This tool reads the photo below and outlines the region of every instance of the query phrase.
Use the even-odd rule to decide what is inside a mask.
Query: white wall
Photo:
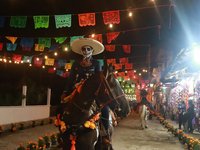
[[[41,119],[48,118],[50,114],[50,105],[36,105],[34,106],[0,106],[0,125],[8,124],[13,123],[29,121],[36,119]]]

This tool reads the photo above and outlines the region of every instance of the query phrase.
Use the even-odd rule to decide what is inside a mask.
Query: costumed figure
[[[87,38],[81,38],[74,40],[71,45],[71,47],[72,51],[83,56],[83,59],[77,60],[75,60],[72,66],[68,80],[66,86],[65,90],[61,96],[61,103],[65,103],[69,100],[70,96],[71,93],[86,79],[91,75],[96,73],[102,70],[101,62],[93,58],[92,59],[92,55],[96,55],[102,53],[104,50],[104,45],[99,42],[93,39]],[[105,106],[101,111],[102,120],[104,127],[107,133],[109,126],[109,107],[107,106]],[[109,140],[108,139],[108,135],[102,137],[102,143],[105,145],[109,145],[111,144]]]

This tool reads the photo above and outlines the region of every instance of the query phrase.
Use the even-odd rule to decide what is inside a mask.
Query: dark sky
[[[128,32],[120,33],[116,40],[110,43],[116,45],[123,45],[128,44],[132,45],[136,44],[151,45],[152,48],[156,47],[160,47],[166,50],[172,50],[175,56],[182,48],[188,47],[192,41],[199,41],[198,37],[200,32],[199,28],[200,12],[198,8],[199,4],[198,0],[174,0],[172,1],[177,7],[171,7],[171,29],[169,29],[169,7],[164,7],[149,9],[134,10],[132,18],[129,17],[127,11],[120,11],[120,24],[116,25],[111,29],[103,23],[102,13],[103,11],[122,10],[159,5],[165,5],[169,4],[169,0],[156,0],[152,2],[149,0],[72,0],[0,0],[0,15],[8,16],[6,18],[4,27],[0,29],[1,42],[5,43],[9,42],[4,36],[31,37],[35,37],[34,43],[37,43],[39,37],[60,37],[67,36],[68,38],[64,43],[69,43],[69,37],[79,35],[89,35],[93,33],[99,34],[103,34],[103,44],[107,44],[105,33],[129,30],[146,27],[161,25],[161,40],[159,40],[158,32],[158,28],[153,28]],[[0,70],[1,72],[0,77],[1,81],[15,81],[25,76],[34,77],[35,80],[48,86],[56,85],[61,87],[64,86],[57,83],[60,82],[64,83],[64,79],[56,75],[51,75],[47,73],[47,69],[32,67],[32,69],[26,65],[22,64],[17,65],[8,63],[6,69],[4,64],[0,61]],[[128,60],[133,64],[134,69],[148,66],[146,63],[149,47],[131,47],[131,53],[129,54],[124,53],[121,46],[117,46],[115,52],[111,53],[106,51],[99,55],[94,57],[103,59],[104,55],[107,58],[135,57]],[[88,13],[90,12],[96,12],[96,25],[94,26],[80,27],[78,23],[78,13]],[[69,29],[68,27],[56,29],[53,15],[58,15],[61,14],[74,14],[72,17],[72,25]],[[51,15],[50,17],[49,28],[45,29],[42,28],[38,29],[34,29],[33,15]],[[28,16],[26,28],[22,29],[11,27],[9,26],[10,16],[16,16],[20,16],[18,15]],[[38,55],[32,48],[32,52],[22,52],[21,46],[18,46],[15,52],[7,52],[5,44],[3,49],[0,53],[1,57],[6,53],[6,55],[11,57],[13,53],[15,54],[28,55]],[[63,52],[59,48],[57,59],[76,59],[80,56],[72,52]],[[15,43],[20,43],[20,37]],[[48,53],[49,57],[54,57],[53,55]],[[48,49],[45,50],[44,54],[47,53]],[[54,39],[51,43],[55,43]],[[146,57],[140,57],[145,55]],[[58,82],[52,82],[57,80]]]

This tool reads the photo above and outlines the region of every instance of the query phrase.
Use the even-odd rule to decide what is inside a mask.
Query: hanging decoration
[[[0,52],[3,48],[3,43],[0,43]]]
[[[95,13],[84,13],[82,14],[78,14],[79,22],[79,26],[83,27],[84,26],[94,26],[95,24]]]
[[[54,62],[54,68],[60,69],[62,67],[58,65],[58,62]]]
[[[7,36],[5,37],[12,42],[13,45],[17,39],[17,37],[13,37]]]
[[[44,51],[44,49],[45,45],[43,44],[35,44],[35,51]]]
[[[104,66],[104,60],[102,59],[96,59],[101,62],[101,66]]]
[[[114,64],[115,68],[115,70],[123,69],[122,68],[122,64]]]
[[[23,46],[29,47],[33,47],[34,43],[34,38],[21,38],[20,45]]]
[[[20,62],[21,60],[22,55],[13,54],[13,56],[12,60],[15,61]]]
[[[22,51],[29,51],[30,52],[31,51],[31,47],[23,46],[22,47]]]
[[[71,27],[71,14],[67,14],[69,15],[55,15],[55,20],[56,28]]]
[[[126,81],[130,80],[130,77],[128,76],[124,76],[124,81]]]
[[[70,72],[63,72],[63,73],[62,77],[67,78],[65,77],[69,77]]]
[[[51,38],[38,38],[38,44],[42,44],[46,45],[44,46],[50,48],[51,44]],[[40,46],[41,45],[39,45],[39,46]]]
[[[45,62],[45,65],[52,66],[54,65],[54,59],[50,58],[47,58]]]
[[[70,38],[70,47],[71,45],[71,44],[74,40],[79,38],[83,38],[83,36],[73,36],[71,37]]]
[[[67,60],[63,59],[58,59],[58,66],[66,66]]]
[[[96,34],[93,36],[94,35],[89,35],[89,38],[94,39],[100,42],[101,43],[103,43],[102,38],[102,34]]]
[[[149,83],[149,80],[145,80],[145,83]]]
[[[125,77],[125,72],[118,72],[118,77]]]
[[[130,53],[131,49],[131,45],[123,45],[124,52],[129,53]]]
[[[107,59],[107,63],[109,66],[110,63],[115,64],[116,64],[116,59]]]
[[[0,16],[0,28],[3,28],[4,26],[5,20],[5,16]]]
[[[107,24],[105,25],[110,24],[119,24],[120,22],[120,17],[119,10],[115,11],[110,11],[102,12],[103,16],[104,24]]]
[[[41,67],[43,60],[43,58],[40,58],[34,57],[34,66],[39,67]]]
[[[144,80],[140,79],[139,82],[140,83],[144,83]]]
[[[56,43],[62,44],[67,38],[68,37],[54,37],[54,38],[56,41]]]
[[[65,69],[71,69],[71,63],[66,63]]]
[[[7,47],[7,50],[10,51],[15,51],[17,46],[17,43],[14,44],[10,43],[6,43]]]
[[[48,73],[54,74],[53,73],[55,72],[54,68],[50,68],[48,69]]]
[[[128,58],[127,57],[125,58],[119,58],[119,60],[120,64],[125,65],[127,62],[128,64]]]
[[[115,50],[115,45],[105,45],[105,49],[110,52],[114,52]]]
[[[127,75],[130,76],[130,75],[134,75],[134,71],[132,70],[128,71],[127,70]]]
[[[27,17],[28,16],[11,16],[10,23],[10,27],[13,27],[18,28],[16,27],[21,28],[25,28],[26,27]]]
[[[114,32],[110,33],[106,33],[107,39],[107,43],[109,43],[110,44],[112,40],[115,40],[119,34],[121,32]]]
[[[72,66],[75,60],[71,59],[73,60],[70,60],[70,62],[71,66]]]
[[[125,69],[132,69],[133,68],[133,64],[131,63],[125,63]]]
[[[59,45],[60,44],[52,44],[50,48],[49,47],[49,51],[58,51]]]
[[[35,29],[40,28],[48,28],[49,26],[49,16],[47,15],[43,15],[45,16],[33,16],[35,27]]]
[[[32,61],[32,57],[30,56],[24,56],[23,58],[23,62],[26,63],[31,63]]]
[[[63,71],[61,70],[57,70],[56,74],[60,76],[64,75],[63,74]]]

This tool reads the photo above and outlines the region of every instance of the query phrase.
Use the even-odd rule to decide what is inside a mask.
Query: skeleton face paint
[[[82,47],[82,55],[85,57],[83,58],[90,57],[91,56],[94,50],[93,49],[91,46],[86,45]]]

